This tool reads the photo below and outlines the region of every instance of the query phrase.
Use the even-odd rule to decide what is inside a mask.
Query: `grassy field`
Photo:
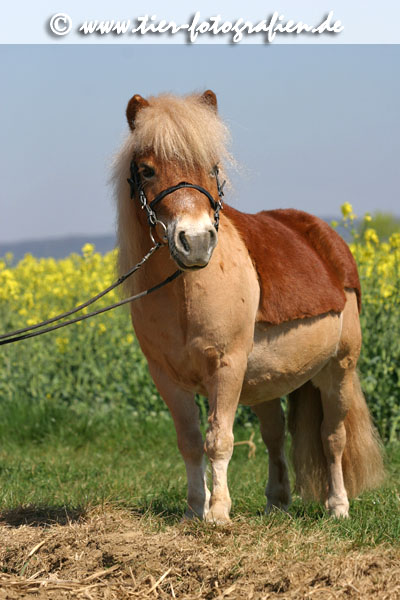
[[[387,448],[388,478],[382,489],[366,493],[351,502],[351,519],[334,522],[318,504],[304,504],[296,495],[288,514],[278,512],[267,517],[263,515],[267,456],[257,428],[238,426],[235,432],[235,441],[253,439],[256,455],[249,457],[250,445],[236,446],[228,475],[233,502],[232,525],[221,528],[198,522],[187,524],[180,523],[185,507],[186,480],[183,463],[176,447],[173,425],[169,418],[141,420],[131,416],[114,415],[108,422],[88,423],[85,439],[71,418],[57,437],[46,436],[41,440],[16,442],[10,437],[4,439],[0,455],[1,472],[0,481],[0,598],[25,598],[34,593],[40,598],[144,598],[166,572],[165,578],[149,596],[164,598],[247,598],[358,597],[395,598],[400,589],[400,447]]]
[[[75,432],[73,423],[68,424],[61,438],[46,437],[42,442],[18,443],[3,439],[1,454],[0,503],[4,510],[25,506],[85,511],[94,506],[103,505],[119,506],[134,513],[160,515],[163,523],[177,523],[181,518],[186,506],[186,476],[183,462],[176,447],[175,433],[172,421],[168,418],[138,422],[133,418],[125,418],[124,424],[89,428],[84,440],[80,432]],[[334,537],[351,540],[356,547],[373,546],[381,543],[400,544],[399,478],[400,470],[400,447],[387,448],[388,479],[384,487],[352,501],[351,520],[337,523],[327,517],[324,509],[317,504],[305,504],[296,497],[288,517],[282,514],[274,518],[288,521],[294,529],[313,532],[321,528]],[[252,433],[256,449],[255,456],[249,458],[249,445],[236,446],[230,468],[230,488],[233,499],[233,516],[255,520],[261,527],[264,519],[260,519],[265,505],[264,490],[266,479],[268,459],[257,427],[236,427],[235,441],[250,439]],[[269,518],[264,521],[269,528]]]

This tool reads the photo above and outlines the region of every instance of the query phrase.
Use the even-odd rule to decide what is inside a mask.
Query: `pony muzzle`
[[[172,257],[181,269],[197,269],[206,267],[210,260],[218,238],[216,229],[211,224],[207,227],[201,229],[192,227],[176,226],[170,240],[170,249]]]

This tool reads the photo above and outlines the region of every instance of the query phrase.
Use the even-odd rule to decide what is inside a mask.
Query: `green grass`
[[[135,513],[157,515],[161,525],[178,522],[185,509],[186,479],[184,466],[176,447],[175,433],[172,422],[168,417],[143,419],[139,420],[132,414],[110,410],[108,415],[98,415],[96,419],[72,412],[63,414],[64,422],[53,422],[53,431],[49,428],[40,436],[30,420],[25,422],[26,429],[2,431],[2,446],[0,452],[0,502],[3,512],[20,507],[34,507],[38,510],[50,511],[64,508],[66,512],[83,511],[95,505],[110,504],[126,508]],[[268,517],[263,516],[265,486],[267,471],[267,456],[257,427],[254,440],[257,450],[254,458],[248,459],[248,446],[236,446],[229,470],[229,482],[233,505],[232,518],[249,520],[261,531],[284,522],[293,530],[313,535],[322,532],[333,542],[338,538],[347,540],[356,547],[371,546],[381,543],[398,544],[400,539],[399,483],[400,463],[400,446],[387,448],[388,480],[380,490],[366,493],[351,502],[351,519],[344,521],[334,521],[328,518],[323,508],[317,504],[305,504],[296,496],[288,514],[277,513]],[[234,439],[248,439],[252,431],[250,427],[237,426]]]

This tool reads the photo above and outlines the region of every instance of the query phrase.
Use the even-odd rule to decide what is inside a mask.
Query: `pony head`
[[[219,202],[216,169],[220,167],[221,161],[229,156],[226,149],[229,132],[218,116],[216,95],[208,89],[204,94],[181,97],[166,95],[146,99],[136,94],[129,101],[126,112],[127,119],[131,132],[127,143],[140,186],[149,205],[164,192],[182,182],[191,184],[196,187],[180,187],[164,196],[154,207],[157,218],[163,226],[160,232],[160,223],[156,228],[158,235],[166,237],[171,256],[182,270],[192,270],[205,267],[210,260],[218,238],[215,222],[215,206]],[[132,201],[138,201],[138,191]]]

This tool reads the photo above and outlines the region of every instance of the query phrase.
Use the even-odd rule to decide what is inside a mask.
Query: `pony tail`
[[[353,401],[344,421],[346,430],[346,444],[342,458],[342,462],[345,486],[349,497],[354,497],[365,490],[375,488],[383,482],[385,476],[383,462],[383,448],[377,432],[373,424],[361,387],[358,375],[354,371],[353,380]]]
[[[323,418],[323,414],[320,391],[310,381],[289,395],[289,411],[288,424],[292,439],[291,455],[296,477],[296,490],[304,500],[314,500],[323,502],[327,499],[328,485],[327,465],[323,448],[320,430]],[[381,443],[371,420],[370,414],[363,394],[357,373],[353,374],[353,392],[352,403],[344,421],[346,432],[346,443],[342,459],[344,483],[349,498],[356,496],[365,490],[377,487],[384,480],[384,472]]]

